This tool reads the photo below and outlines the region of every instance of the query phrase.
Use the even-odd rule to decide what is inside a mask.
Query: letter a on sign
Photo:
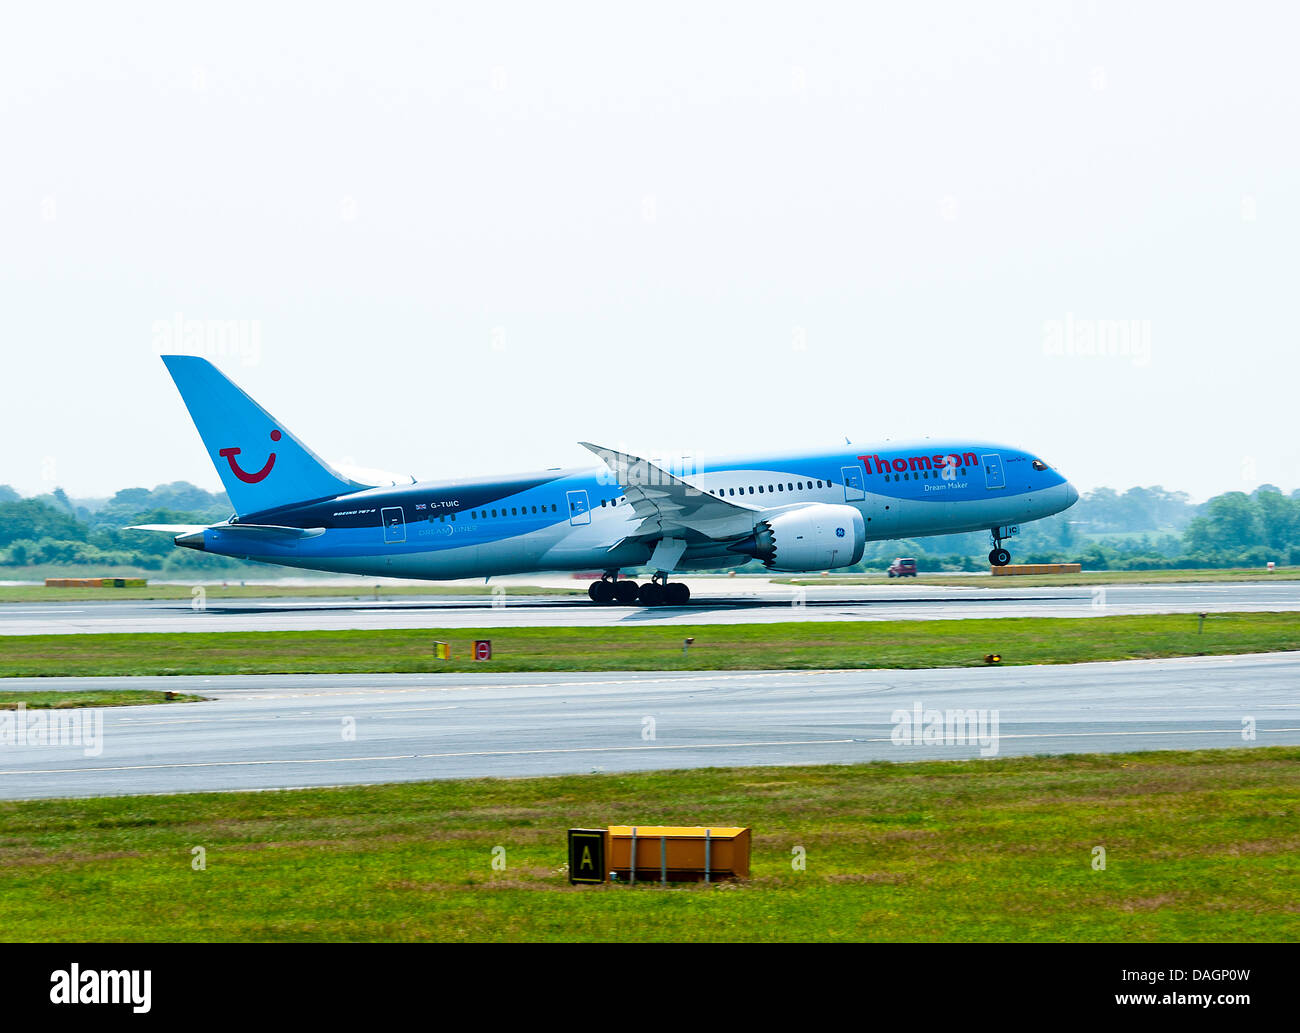
[[[601,883],[606,880],[605,859],[606,829],[571,829],[568,834],[569,878],[570,883]]]

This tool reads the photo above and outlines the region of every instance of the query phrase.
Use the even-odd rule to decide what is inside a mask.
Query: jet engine
[[[764,519],[749,539],[730,548],[734,551],[758,558],[770,569],[788,572],[823,570],[850,565],[861,559],[865,546],[865,527],[863,518],[857,509],[849,505],[817,504],[779,512]]]

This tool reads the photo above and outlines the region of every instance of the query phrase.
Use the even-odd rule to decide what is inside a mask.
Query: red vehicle
[[[887,570],[887,573],[890,578],[899,577],[917,577],[917,566],[915,558],[896,558]]]

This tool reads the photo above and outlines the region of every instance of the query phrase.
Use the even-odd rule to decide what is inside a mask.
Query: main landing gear
[[[989,561],[992,566],[1000,567],[1005,566],[1010,562],[1011,556],[1008,550],[1002,546],[1002,537],[1000,537],[997,530],[991,531],[991,537],[994,547],[989,554]]]
[[[635,582],[628,580],[618,581],[616,572],[607,573],[589,586],[589,597],[595,602],[602,605],[616,604],[621,605],[635,605],[638,597],[638,587]]]
[[[655,574],[650,581],[639,585],[633,580],[626,579],[619,581],[615,572],[608,572],[589,586],[588,594],[592,601],[598,604],[657,606],[661,605],[678,606],[684,605],[689,601],[690,593],[686,585],[679,582],[668,583],[667,574]]]

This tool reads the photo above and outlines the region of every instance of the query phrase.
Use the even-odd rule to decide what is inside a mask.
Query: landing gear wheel
[[[589,588],[589,596],[596,604],[607,605],[613,602],[615,597],[615,587],[613,582],[604,579],[593,582]]]
[[[640,585],[637,597],[637,601],[640,605],[649,607],[661,605],[665,600],[665,592],[663,587],[656,582],[652,581]]]
[[[682,582],[673,582],[664,586],[664,602],[671,606],[682,606],[687,604],[690,598],[689,588]]]
[[[633,580],[623,580],[613,584],[614,600],[621,605],[636,605],[638,592],[638,586]]]
[[[999,567],[1007,565],[1010,561],[1011,557],[1009,551],[1004,548],[999,547],[992,550],[989,554],[989,561],[991,565]]]

